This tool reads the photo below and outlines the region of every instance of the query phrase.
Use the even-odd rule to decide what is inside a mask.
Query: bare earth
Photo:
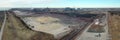
[[[3,38],[1,39],[6,40],[53,40],[55,39],[49,38],[53,36],[39,32],[33,31],[29,29],[24,25],[22,24],[20,20],[11,14],[9,14],[6,24],[5,29],[4,27]]]
[[[110,21],[109,26],[109,31],[111,35],[112,40],[120,40],[120,16],[116,15],[111,16],[109,18],[109,23]]]

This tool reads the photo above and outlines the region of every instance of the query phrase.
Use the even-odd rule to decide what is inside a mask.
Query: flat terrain
[[[107,28],[108,26],[107,25],[102,26],[93,24],[95,23],[95,21],[88,26],[88,27],[83,31],[83,33],[76,38],[76,40],[108,40],[108,28]],[[107,23],[106,16],[105,19],[103,19],[103,21],[101,23],[106,24]],[[103,30],[105,31],[103,32]],[[105,29],[105,30],[104,29]],[[88,32],[89,31],[89,32]]]
[[[61,14],[50,14],[44,13],[46,14],[41,14],[38,16],[25,17],[21,18],[29,25],[31,26],[29,27],[33,26],[34,27],[33,30],[41,31],[47,33],[53,34],[57,34],[61,32],[65,31],[65,30],[61,30],[64,28],[69,28],[67,29],[66,30],[66,32],[68,30],[69,32],[70,28],[67,27],[72,26],[78,26],[85,23],[82,19],[81,21],[81,18],[77,17],[73,17]],[[49,28],[49,29],[48,30],[48,28]]]
[[[120,16],[116,15],[111,16],[113,15],[109,16],[109,31],[111,35],[112,40],[120,40]]]
[[[104,27],[100,25],[94,25],[96,24],[92,25],[89,29],[88,32],[99,33],[105,32],[104,31]]]
[[[50,35],[39,32],[33,31],[29,29],[17,18],[11,14],[9,14],[8,17],[5,28],[4,29],[3,36],[3,40],[55,40],[51,38],[53,37]]]
[[[36,26],[39,26],[34,28],[37,30],[39,30],[44,31],[49,33],[53,32],[52,33],[56,32],[53,30],[57,29],[56,30],[63,27],[67,27],[68,26],[62,23],[60,23],[60,19],[58,18],[56,18],[48,16],[43,16],[39,17],[32,17],[33,21],[39,22],[37,23],[38,25]],[[55,33],[57,33],[61,32],[59,31],[57,32]],[[35,25],[35,24],[34,23],[34,25]],[[49,29],[48,30],[48,28],[49,28]],[[63,31],[64,31],[64,30],[63,29]]]

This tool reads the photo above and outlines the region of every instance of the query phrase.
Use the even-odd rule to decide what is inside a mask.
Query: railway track
[[[78,36],[76,35],[80,35],[85,28],[86,28],[88,24],[86,26],[79,28],[81,29],[76,29],[74,30],[69,34],[60,39],[61,40],[73,40]]]

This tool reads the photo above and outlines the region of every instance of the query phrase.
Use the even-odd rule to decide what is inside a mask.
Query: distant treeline
[[[120,17],[120,11],[107,11],[112,15],[119,15]]]
[[[2,24],[2,23],[4,19],[4,11],[0,11],[0,29]]]
[[[2,22],[4,18],[4,11],[0,11],[0,22]]]
[[[74,13],[63,13],[51,12],[52,13],[56,13],[54,14],[58,13],[56,14],[62,14],[73,17],[81,17],[90,18],[94,17],[93,18],[97,16],[99,14],[86,14]]]

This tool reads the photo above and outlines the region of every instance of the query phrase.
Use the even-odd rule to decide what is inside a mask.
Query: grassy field
[[[25,26],[24,27],[24,23],[23,25],[20,20],[14,16],[10,14],[9,14],[6,24],[5,28],[4,29],[3,36],[3,40],[54,40],[53,37],[52,35],[51,37],[51,35],[40,32],[33,31],[29,29]]]
[[[109,31],[111,35],[112,39],[113,40],[120,40],[120,16],[116,15],[112,15],[114,16],[109,16]]]

